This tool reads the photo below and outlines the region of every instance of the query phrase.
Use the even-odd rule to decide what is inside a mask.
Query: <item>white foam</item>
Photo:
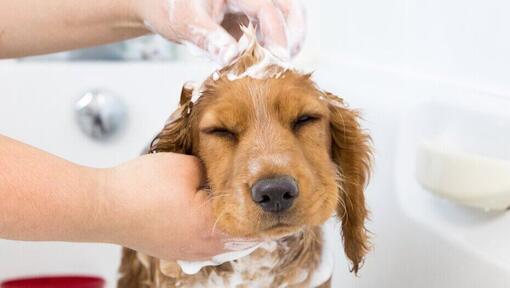
[[[211,260],[203,261],[186,261],[178,260],[177,262],[180,266],[182,270],[185,274],[192,275],[198,273],[203,267],[212,266],[217,266],[227,262],[230,262],[247,256],[260,247],[264,243],[260,243],[250,248],[245,250],[229,252],[214,256]]]
[[[194,84],[192,92],[191,102],[194,103],[198,100],[202,93],[202,88],[203,84],[196,83],[192,83]]]
[[[215,71],[212,75],[212,79],[215,81],[219,80],[220,76],[219,72],[217,71]]]
[[[334,266],[334,243],[333,239],[334,223],[333,221],[328,221],[321,227],[323,232],[322,237],[322,243],[321,260],[318,266],[314,271],[310,283],[310,287],[317,287],[321,285],[327,281],[332,277]]]
[[[248,77],[254,79],[259,79],[280,78],[286,71],[291,69],[290,64],[276,56],[267,49],[258,44],[253,26],[251,24],[242,30],[245,32],[238,42],[239,49],[235,52],[236,56],[239,50],[241,55],[244,52],[255,45],[258,52],[263,56],[259,62],[249,67],[243,72],[239,74],[233,71],[229,72],[225,75],[221,74],[219,70],[214,71],[209,78],[217,82],[221,77],[226,76],[228,80],[233,81]],[[187,46],[190,52],[194,53],[196,56],[209,57],[209,54],[191,42],[183,42],[183,44]],[[196,83],[193,88],[192,102],[196,102],[202,94],[204,81]],[[235,54],[227,51],[223,55],[228,58]],[[283,69],[269,69],[272,65],[277,65]],[[232,61],[233,64],[240,59],[238,58]],[[289,55],[282,52],[281,55]]]
[[[243,72],[239,74],[230,71],[227,75],[227,79],[231,81],[238,80],[247,77],[254,79],[261,79],[278,78],[288,69],[286,64],[270,53],[267,49],[260,47],[264,52],[263,57],[258,63],[249,67]],[[281,71],[275,72],[268,68],[273,65],[277,65],[284,68]]]
[[[277,47],[273,47],[273,51],[277,51],[276,55],[272,52],[257,43],[255,32],[251,24],[247,28],[243,29],[244,33],[239,42],[241,54],[248,49],[254,46],[257,52],[262,55],[262,57],[259,62],[249,67],[243,72],[239,74],[233,71],[227,74],[227,78],[231,81],[238,80],[247,77],[258,79],[278,78],[287,70],[291,68],[287,61],[291,58],[285,49],[280,49]],[[279,72],[272,71],[269,68],[274,65],[280,66],[282,68]]]
[[[216,274],[214,271],[210,273],[206,282],[198,283],[190,286],[196,288],[225,287],[234,287],[247,283],[243,276],[250,275],[254,276],[263,268],[273,269],[279,260],[278,255],[271,254],[283,243],[269,239],[261,243],[257,243],[251,248],[240,251],[231,252],[218,255],[207,261],[177,261],[183,272],[189,275],[193,275],[199,272],[203,267],[212,266],[217,266],[227,262],[231,262],[233,272],[230,276],[225,278]],[[334,225],[332,221],[328,221],[322,228],[323,232],[323,243],[321,254],[321,261],[316,269],[311,276],[310,287],[317,287],[329,280],[332,276],[334,266],[333,255],[334,250],[333,245]],[[275,275],[267,272],[267,275],[256,277],[250,282],[250,287],[257,288],[272,287]],[[293,283],[299,283],[305,280],[308,276],[308,272],[304,268],[298,278],[293,279]],[[248,256],[257,249],[262,249],[266,251],[262,256],[254,258]],[[281,288],[288,286],[288,283],[282,283]],[[285,248],[290,250],[290,247]]]
[[[239,52],[236,41],[227,33],[219,29],[212,31],[190,25],[189,28],[191,41],[182,41],[190,53],[191,54],[198,57],[212,60],[221,65],[229,64],[238,54]],[[199,47],[194,43],[204,43],[204,47]]]

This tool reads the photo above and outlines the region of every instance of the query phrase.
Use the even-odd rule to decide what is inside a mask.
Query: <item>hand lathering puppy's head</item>
[[[271,60],[270,55],[256,43],[252,43],[244,53],[230,65],[215,73],[203,83],[199,92],[188,86],[183,87],[180,107],[174,120],[170,121],[152,144],[151,151],[170,151],[197,155],[203,162],[207,173],[212,206],[217,220],[217,227],[229,234],[244,237],[264,237],[277,238],[300,230],[305,226],[314,226],[322,224],[335,213],[342,222],[342,235],[346,254],[353,264],[353,270],[357,271],[368,249],[367,232],[364,225],[367,215],[363,193],[369,172],[370,156],[369,137],[360,129],[357,113],[347,108],[341,99],[319,89],[307,74],[301,74]],[[200,96],[195,102],[191,102],[192,94],[198,92]]]

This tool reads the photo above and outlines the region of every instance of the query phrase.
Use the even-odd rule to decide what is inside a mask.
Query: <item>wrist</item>
[[[115,168],[105,168],[99,169],[93,169],[94,179],[94,193],[92,193],[95,198],[94,203],[93,218],[94,235],[96,243],[97,242],[120,244],[120,237],[123,225],[121,224],[121,220],[125,218],[121,213],[124,209],[119,209],[119,202],[120,202],[117,182],[115,179]]]
[[[137,219],[136,215],[138,202],[131,200],[130,191],[134,189],[133,184],[125,183],[129,181],[124,175],[130,175],[129,171],[126,171],[124,165],[108,168],[96,169],[97,188],[96,192],[98,205],[96,212],[98,216],[95,225],[97,228],[97,237],[99,242],[110,243],[125,246],[129,246],[128,241],[132,241],[133,236],[131,232],[134,226],[140,227],[137,223]]]
[[[150,34],[151,32],[146,26],[141,12],[140,5],[140,0],[118,0],[114,5],[113,9],[118,13],[115,18],[117,20],[114,28],[126,29],[131,30],[130,34],[135,34],[141,36],[145,34]],[[122,7],[122,9],[118,9],[118,7]]]

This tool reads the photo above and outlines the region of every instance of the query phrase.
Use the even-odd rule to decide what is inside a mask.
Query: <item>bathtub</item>
[[[337,241],[333,287],[426,288],[447,288],[510,287],[510,233],[510,213],[487,214],[482,211],[467,209],[426,192],[416,184],[413,173],[413,142],[409,140],[416,120],[414,116],[431,102],[441,105],[476,107],[488,113],[510,111],[510,98],[483,92],[470,88],[394,71],[387,71],[359,64],[322,63],[314,76],[321,87],[345,98],[351,107],[360,109],[364,117],[364,126],[370,131],[375,147],[375,163],[373,175],[367,191],[367,199],[371,212],[369,229],[372,233],[373,248],[358,276],[351,275],[342,250],[339,235],[329,235]],[[169,64],[147,63],[35,63],[0,62],[0,132],[80,164],[101,167],[114,165],[135,157],[160,128],[168,116],[176,107],[181,86],[187,80],[198,80],[212,70],[205,64],[173,63]],[[31,275],[73,273],[100,275],[106,279],[109,287],[114,287],[121,249],[113,245],[63,243],[37,243],[0,240],[0,279]],[[114,139],[104,142],[92,140],[81,132],[76,123],[73,108],[80,95],[91,89],[106,89],[119,95],[129,109],[125,129]]]

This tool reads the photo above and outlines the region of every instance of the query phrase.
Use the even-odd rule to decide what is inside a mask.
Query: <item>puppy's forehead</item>
[[[219,110],[230,109],[241,110],[246,113],[251,110],[262,108],[266,109],[272,107],[278,110],[292,103],[291,107],[300,106],[295,104],[309,105],[312,102],[319,102],[321,92],[317,90],[308,75],[304,75],[291,71],[287,71],[281,78],[263,79],[255,79],[247,77],[239,80],[231,81],[227,79],[219,79],[214,85],[213,91],[208,96],[211,106]]]
[[[302,74],[290,67],[288,63],[281,60],[259,44],[256,37],[254,28],[250,26],[243,30],[244,34],[240,42],[246,47],[239,57],[226,66],[214,73],[204,82],[205,90],[203,96],[213,103],[228,102],[238,110],[242,110],[246,113],[260,110],[265,111],[280,112],[290,101],[295,105],[290,105],[286,112],[292,112],[288,109],[303,107],[304,103],[299,102],[318,100],[320,94],[311,80],[309,74]],[[272,113],[275,115],[283,113]]]

